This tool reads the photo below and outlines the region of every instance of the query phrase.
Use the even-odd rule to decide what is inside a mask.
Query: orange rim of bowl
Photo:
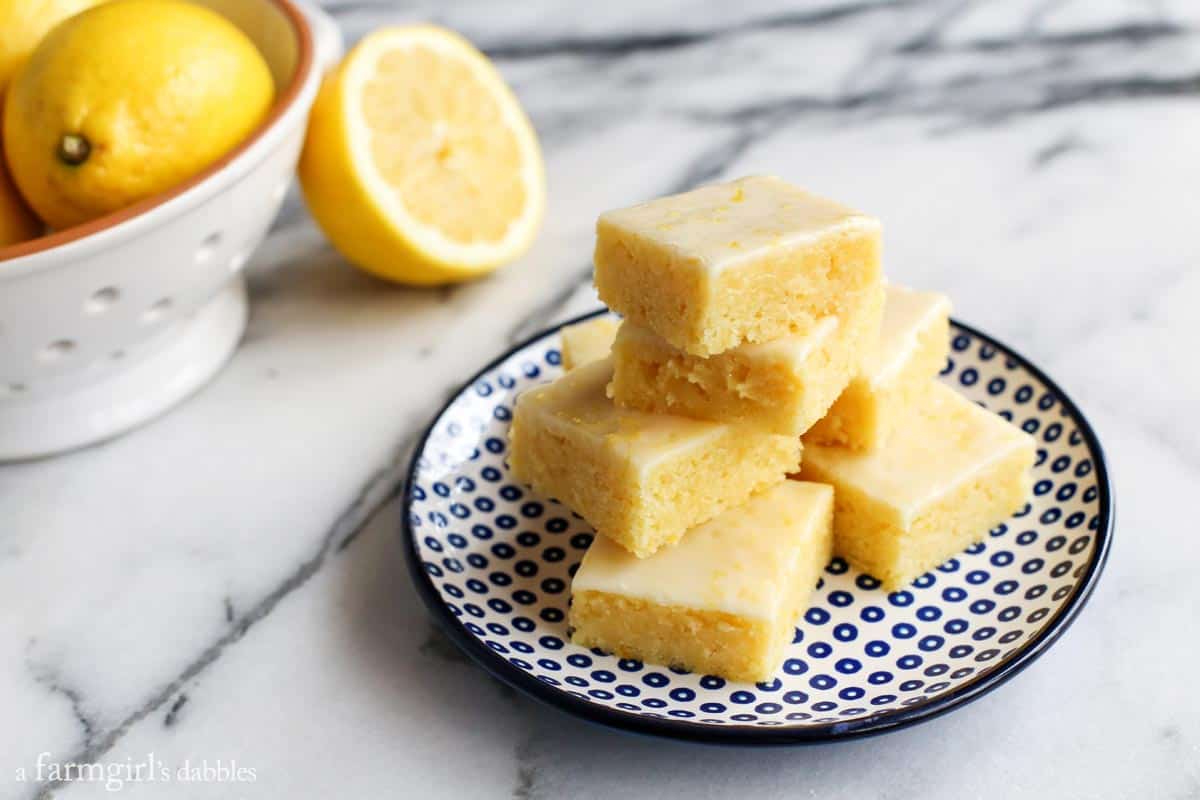
[[[0,263],[40,253],[77,241],[112,228],[161,206],[188,192],[221,171],[256,144],[278,121],[297,98],[313,67],[314,58],[312,32],[307,18],[288,0],[264,0],[280,10],[289,21],[297,37],[298,56],[291,80],[283,92],[276,100],[268,116],[250,136],[203,171],[177,186],[87,222],[29,240],[0,248]]]

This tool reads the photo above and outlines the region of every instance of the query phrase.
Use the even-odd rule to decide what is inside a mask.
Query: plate
[[[1031,502],[978,543],[901,590],[887,594],[874,579],[837,559],[829,564],[773,681],[747,684],[617,657],[570,643],[567,622],[570,578],[591,541],[593,529],[561,504],[536,494],[513,479],[504,460],[513,403],[519,393],[562,373],[557,327],[505,353],[468,382],[441,411],[416,449],[403,494],[402,540],[417,591],[446,634],[489,673],[523,692],[579,717],[627,731],[715,743],[794,744],[846,739],[899,729],[955,709],[999,686],[1044,653],[1079,614],[1101,574],[1113,536],[1113,499],[1105,460],[1095,433],[1074,403],[1040,370],[992,337],[954,320],[949,357],[939,379],[1036,436],[1038,446]]]

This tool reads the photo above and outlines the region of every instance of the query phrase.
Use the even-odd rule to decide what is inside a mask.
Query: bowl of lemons
[[[279,208],[299,161],[310,111],[325,72],[341,54],[340,34],[322,12],[293,0],[0,0],[0,415],[0,461],[39,457],[109,438],[166,411],[205,383],[226,362],[244,330],[247,308],[242,268],[265,235]]]

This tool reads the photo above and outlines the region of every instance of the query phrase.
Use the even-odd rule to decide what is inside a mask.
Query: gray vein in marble
[[[953,45],[938,45],[930,49],[950,51],[1000,52],[1023,48],[1052,48],[1059,49],[1109,43],[1133,45],[1143,45],[1161,40],[1178,38],[1195,34],[1195,30],[1186,26],[1167,22],[1121,24],[1108,27],[1062,34],[1032,34],[1020,37],[980,38]]]
[[[353,501],[334,523],[321,541],[319,548],[281,583],[238,620],[226,633],[139,708],[113,727],[100,734],[82,710],[82,698],[68,687],[61,686],[48,674],[35,675],[44,686],[68,699],[84,731],[84,748],[62,760],[72,763],[85,764],[97,762],[135,724],[160,708],[189,683],[220,658],[225,649],[242,639],[252,627],[270,614],[281,601],[308,582],[335,552],[345,546],[370,523],[376,513],[396,494],[402,481],[402,469],[409,444],[407,437],[389,464],[372,475]],[[64,784],[60,781],[43,784],[36,797],[53,797],[53,791]],[[167,716],[183,707],[177,700]]]
[[[80,692],[62,682],[58,675],[52,669],[45,665],[27,661],[27,666],[36,682],[48,690],[52,694],[63,697],[69,704],[73,716],[81,728],[82,737],[85,749],[91,748],[96,736],[98,727],[85,710],[85,701]]]
[[[801,114],[817,112],[849,112],[876,106],[877,112],[883,112],[883,104],[900,96],[898,91],[879,90],[843,95],[833,99],[827,99],[806,95],[791,96],[762,102],[731,107],[727,110],[720,111],[704,110],[690,111],[683,109],[677,115],[696,122],[713,122],[739,124],[765,123],[769,126],[781,124]]]
[[[999,108],[981,107],[977,104],[978,91],[987,84],[1020,80],[1021,74],[961,76],[944,84],[943,89],[961,90],[962,97],[956,98],[940,94],[934,96],[898,89],[850,95],[831,100],[806,96],[788,97],[721,110],[679,111],[676,116],[698,122],[736,123],[765,119],[774,124],[782,124],[800,115],[819,112],[839,112],[864,111],[866,119],[877,119],[886,116],[909,116],[931,114],[942,116],[959,115],[958,123],[935,129],[934,133],[945,134],[960,131],[969,126],[1001,124],[1019,116],[1051,111],[1074,105],[1107,101],[1126,101],[1176,97],[1200,94],[1200,72],[1176,78],[1158,78],[1138,77],[1045,83],[1041,96],[1022,101],[1014,100]]]
[[[504,59],[537,59],[560,55],[596,56],[614,58],[645,51],[666,50],[709,42],[726,36],[764,30],[781,30],[821,26],[885,9],[918,6],[922,0],[849,0],[849,2],[824,4],[811,8],[769,12],[726,23],[697,15],[690,16],[691,25],[681,24],[672,29],[623,29],[619,32],[594,34],[549,36],[544,38],[525,36],[482,37],[477,43],[490,57]],[[328,0],[321,5],[344,23],[353,15],[373,15],[382,10],[399,11],[386,0]],[[440,6],[432,4],[413,4],[402,11],[440,19]],[[570,13],[573,7],[568,4],[563,7]],[[442,20],[453,26],[456,20]]]
[[[189,696],[185,693],[181,693],[170,707],[163,719],[163,726],[166,728],[171,728],[178,722],[180,714],[189,701]]]
[[[900,44],[893,51],[897,53],[917,53],[939,48],[943,31],[956,19],[972,6],[969,0],[958,0],[940,11],[926,28]]]
[[[1075,133],[1070,133],[1045,145],[1034,154],[1032,161],[1032,167],[1036,170],[1043,169],[1060,158],[1071,153],[1086,149],[1087,143]]]
[[[1080,103],[1108,100],[1124,100],[1163,97],[1173,97],[1200,94],[1200,72],[1176,78],[1133,77],[1120,79],[1107,79],[1049,84],[1047,97],[1041,102],[1016,111],[1046,111]]]
[[[832,22],[863,13],[873,13],[914,4],[910,2],[861,3],[827,9],[823,12],[803,13],[755,19],[721,29],[702,32],[663,33],[649,36],[635,34],[592,39],[568,39],[538,42],[498,43],[483,48],[489,55],[500,60],[513,60],[563,55],[621,57],[647,50],[665,50],[706,43],[759,31],[776,31]],[[889,49],[893,54],[912,55],[940,52],[969,52],[992,53],[1023,49],[1060,49],[1114,43],[1138,46],[1166,39],[1182,38],[1197,33],[1194,28],[1169,21],[1133,22],[1065,33],[1041,33],[1030,30],[1016,37],[982,37],[952,44],[944,43],[941,33],[973,5],[969,0],[958,0],[938,12],[929,26]]]
[[[408,464],[412,446],[416,438],[414,434],[406,434],[396,451],[401,454],[395,459],[391,468],[379,475],[378,490],[369,499],[363,501],[363,515],[360,522],[351,528],[341,540],[336,542],[335,551],[341,552],[348,548],[366,528],[367,523],[385,504],[399,495],[404,485],[404,477],[403,470]],[[313,573],[320,568],[319,563]],[[369,486],[368,491],[375,487]]]
[[[530,735],[520,740],[515,749],[515,758],[517,774],[517,782],[512,793],[513,800],[536,800],[540,795],[537,788],[539,773],[538,768],[535,762],[536,752],[534,745],[534,736]]]
[[[691,162],[683,176],[666,194],[676,193],[716,179],[736,160],[743,155],[754,142],[766,132],[764,126],[746,125],[739,129],[725,141],[703,152]]]
[[[913,0],[885,0],[881,2],[854,2],[803,11],[798,10],[752,18],[719,28],[647,34],[636,32],[620,35],[488,43],[483,49],[492,58],[511,60],[566,55],[618,58],[644,51],[661,51],[705,43],[727,37],[765,30],[775,31],[824,25],[867,13],[913,5]]]
[[[548,319],[553,316],[554,312],[583,285],[591,279],[593,269],[590,261],[585,265],[572,270],[567,281],[543,302],[530,312],[522,317],[510,329],[506,339],[511,346],[524,340],[545,327]]]
[[[862,62],[842,76],[841,90],[831,95],[800,92],[780,96],[776,89],[750,93],[750,101],[713,108],[703,96],[687,92],[680,96],[656,94],[674,83],[676,70],[696,68],[696,50],[719,55],[737,43],[736,53],[752,61],[761,50],[746,44],[746,37],[777,33],[778,29],[760,19],[701,33],[688,29],[655,32],[650,41],[671,46],[637,48],[638,36],[606,38],[598,49],[615,65],[598,71],[588,43],[521,41],[520,45],[492,44],[487,49],[504,61],[519,63],[521,53],[578,61],[576,70],[547,70],[537,79],[556,85],[569,81],[579,88],[594,80],[631,89],[618,100],[604,99],[620,105],[546,110],[543,115],[556,121],[552,129],[569,128],[572,113],[589,120],[641,111],[650,102],[660,112],[698,122],[739,123],[761,115],[778,119],[815,111],[866,111],[871,118],[886,115],[959,115],[975,123],[997,123],[1015,115],[1051,110],[1078,103],[1186,95],[1200,91],[1200,72],[1189,69],[1192,59],[1173,57],[1169,50],[1148,68],[1140,52],[1156,45],[1176,44],[1196,35],[1195,29],[1173,21],[1138,20],[1067,32],[1039,32],[1040,17],[1054,10],[1049,5],[1035,10],[1020,34],[974,38],[949,42],[944,34],[971,4],[955,2],[917,4],[932,17],[916,32],[889,43],[885,24],[882,39],[869,46]],[[895,4],[865,4],[842,7],[843,13],[816,16],[833,29],[838,21],[851,14],[881,14],[894,11]],[[945,73],[967,54],[975,56],[963,65],[972,71]],[[1011,61],[1015,52],[1024,54],[1015,69]],[[743,69],[742,64],[732,63],[731,71]]]

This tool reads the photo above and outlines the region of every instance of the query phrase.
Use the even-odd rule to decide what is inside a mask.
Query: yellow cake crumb
[[[821,317],[840,314],[881,281],[879,221],[804,191],[772,176],[752,176],[729,183],[713,185],[604,214],[598,219],[594,280],[600,297],[610,308],[690,354],[708,357],[745,343],[762,343],[807,330]]]
[[[807,602],[832,551],[833,494],[830,486],[788,481],[770,488],[688,532],[679,542],[646,559],[637,559],[604,537],[595,539],[573,579],[570,622],[576,644],[604,649],[625,657],[675,666],[741,681],[768,680],[778,667],[795,622]]]
[[[800,459],[799,438],[745,430],[731,425],[620,409],[606,396],[613,369],[611,358],[579,366],[550,384],[525,392],[517,401],[510,433],[509,464],[515,476],[542,494],[559,499],[605,535],[641,558],[676,540],[687,530],[742,502],[751,494],[783,479]]]
[[[823,317],[809,331],[761,344],[746,344],[705,359],[676,348],[652,332],[627,320],[621,324],[612,348],[615,370],[610,392],[618,405],[650,412],[676,414],[700,419],[735,422],[775,433],[801,435],[823,416],[859,369],[861,354],[876,347],[883,310],[883,285],[865,293],[861,302],[838,317]]]
[[[950,302],[944,294],[921,292],[890,284],[887,288],[878,348],[865,360],[863,370],[852,379],[825,416],[818,421],[805,436],[806,443],[838,445],[860,450],[869,450],[880,446],[897,426],[902,424],[909,410],[920,401],[925,390],[945,363],[948,349]]]

